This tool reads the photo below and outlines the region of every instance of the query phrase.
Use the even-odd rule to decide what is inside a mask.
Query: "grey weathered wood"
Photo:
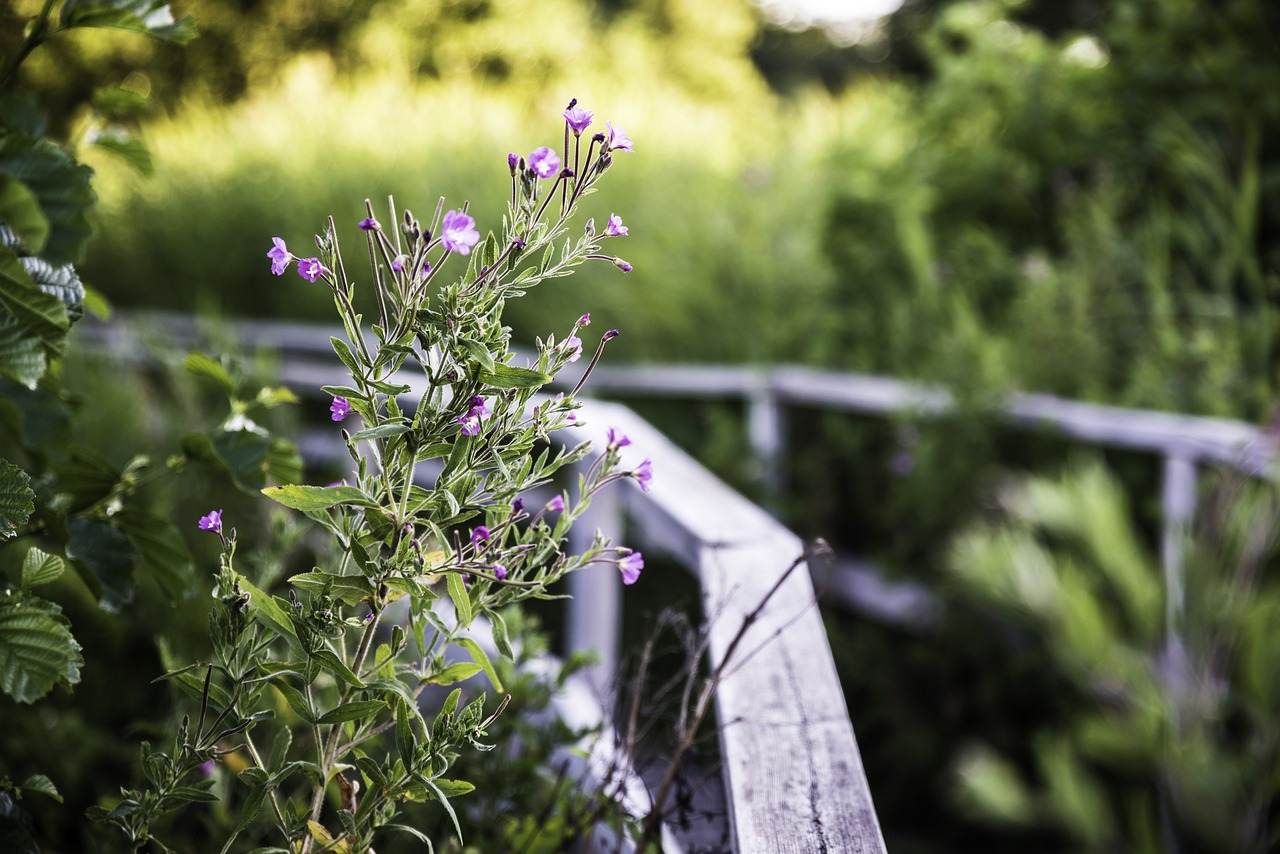
[[[1196,464],[1184,456],[1170,455],[1165,458],[1162,487],[1163,528],[1162,543],[1162,560],[1165,577],[1166,599],[1166,621],[1168,634],[1172,636],[1180,631],[1185,601],[1185,588],[1183,558],[1187,532],[1193,519],[1196,503]]]
[[[781,854],[808,852],[883,852],[885,848],[856,741],[808,573],[802,568],[789,574],[773,598],[747,630],[717,695],[723,761],[736,851]],[[634,443],[624,450],[623,466],[635,466],[643,455],[652,459],[655,473],[651,495],[633,488],[626,504],[645,538],[694,567],[701,580],[706,616],[710,624],[712,666],[719,664],[745,619],[804,550],[803,544],[764,511],[728,488],[651,426],[623,406],[590,401],[584,409],[589,437],[600,443],[608,426],[619,427]],[[651,575],[640,582],[658,583]]]
[[[606,565],[596,565],[570,575],[567,583],[571,597],[566,603],[566,645],[569,651],[582,650],[596,650],[598,661],[586,670],[586,676],[601,697],[608,697],[618,666],[622,586],[619,573]],[[622,513],[620,490],[606,488],[594,496],[588,508],[569,531],[569,549],[576,554],[582,554],[589,549],[597,531],[615,543],[623,544]],[[581,464],[575,467],[575,477],[586,467]]]

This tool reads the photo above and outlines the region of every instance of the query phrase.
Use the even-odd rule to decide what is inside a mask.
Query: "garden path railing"
[[[693,571],[701,585],[710,634],[710,667],[723,661],[736,634],[745,628],[715,697],[733,850],[742,854],[805,854],[812,852],[883,852],[885,847],[809,573],[789,570],[805,551],[804,544],[765,511],[735,493],[636,414],[619,404],[590,400],[581,412],[583,424],[564,439],[575,442],[588,438],[603,448],[607,427],[614,426],[634,440],[623,463],[634,466],[643,454],[651,459],[656,473],[650,494],[642,494],[629,479],[607,499],[593,501],[592,516],[579,526],[617,535],[626,516],[636,529],[625,541],[668,552]],[[328,344],[331,328],[244,322],[234,329],[241,341],[278,351],[280,380],[301,396],[315,396],[322,385],[339,383],[342,369]],[[571,576],[573,595],[567,630],[571,645],[600,648],[606,670],[616,665],[620,583],[615,572],[581,572]],[[149,323],[180,342],[196,340],[190,318],[153,318]],[[129,335],[107,329],[103,336],[128,345]],[[411,407],[417,400],[412,391],[403,401]],[[644,582],[662,583],[651,573]]]

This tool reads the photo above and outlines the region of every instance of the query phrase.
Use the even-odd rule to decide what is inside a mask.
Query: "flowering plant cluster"
[[[576,395],[617,330],[602,334],[584,375],[571,392],[550,397],[539,390],[582,354],[591,315],[581,315],[561,341],[539,338],[533,363],[517,366],[502,319],[504,303],[588,260],[605,260],[625,272],[631,266],[603,247],[628,232],[615,213],[601,232],[590,219],[576,240],[564,238],[577,205],[632,142],[618,126],[590,135],[593,115],[574,102],[564,111],[563,157],[548,146],[508,158],[512,191],[500,232],[482,236],[467,206],[446,210],[443,198],[427,221],[391,206],[386,229],[369,203],[359,225],[366,243],[377,313],[367,335],[332,217],[312,257],[296,256],[278,236],[267,254],[273,272],[283,276],[292,265],[302,279],[329,287],[346,335],[331,341],[351,379],[324,389],[353,466],[348,481],[326,486],[288,485],[262,489],[271,499],[306,514],[331,535],[332,558],[289,579],[289,598],[269,595],[235,569],[236,531],[218,508],[197,522],[223,544],[211,616],[212,659],[167,674],[200,704],[183,720],[169,753],[142,751],[146,786],[96,817],[120,827],[137,848],[155,839],[156,820],[179,806],[220,799],[201,771],[210,762],[239,767],[238,820],[224,851],[269,808],[277,852],[369,851],[379,831],[421,832],[396,820],[405,802],[434,800],[454,818],[450,799],[471,790],[472,784],[447,777],[452,760],[464,749],[485,749],[486,729],[504,708],[486,709],[483,695],[464,705],[454,688],[432,718],[422,710],[422,692],[483,674],[500,694],[503,688],[487,653],[468,630],[487,621],[498,653],[513,657],[501,609],[538,596],[569,572],[618,570],[625,584],[635,584],[645,564],[641,553],[613,546],[598,533],[584,554],[568,554],[565,535],[599,490],[618,479],[633,479],[647,491],[652,477],[649,461],[623,470],[620,451],[632,442],[615,429],[594,459],[588,442],[556,452],[550,435],[580,423]],[[576,489],[546,493],[557,470],[579,463]]]

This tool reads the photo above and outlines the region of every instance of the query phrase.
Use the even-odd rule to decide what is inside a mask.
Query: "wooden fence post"
[[[1162,557],[1166,590],[1166,616],[1167,634],[1171,637],[1181,630],[1185,596],[1185,587],[1183,573],[1183,556],[1186,534],[1192,521],[1196,503],[1197,472],[1194,459],[1183,454],[1171,453],[1164,458],[1162,493],[1163,524]]]
[[[598,653],[599,661],[586,671],[589,681],[601,696],[605,696],[618,667],[620,622],[621,618],[621,581],[619,572],[606,564],[596,564],[571,574],[568,579],[569,592],[572,598],[567,601],[566,626],[566,653],[593,648]],[[581,554],[590,547],[597,530],[616,544],[620,544],[622,531],[622,484],[612,484],[594,495],[589,508],[569,531],[569,547],[574,554]],[[586,471],[586,461],[573,469],[574,477]]]
[[[760,371],[749,394],[747,431],[749,442],[762,468],[762,479],[766,489],[765,504],[771,512],[776,511],[777,500],[785,486],[785,471],[782,458],[784,435],[784,425],[782,408],[773,388],[772,371]]]

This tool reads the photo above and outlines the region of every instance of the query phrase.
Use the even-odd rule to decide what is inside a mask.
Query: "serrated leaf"
[[[357,488],[348,486],[320,487],[294,484],[290,485],[269,487],[261,489],[262,494],[288,507],[306,512],[322,510],[341,505],[372,507],[379,505]]]
[[[33,774],[23,782],[22,787],[25,791],[37,792],[52,798],[59,803],[63,803],[63,798],[52,781],[46,776],[42,774]]]
[[[17,318],[7,314],[0,314],[0,372],[33,391],[47,370],[48,361],[40,340],[32,334]]]
[[[481,370],[479,376],[481,382],[492,387],[516,389],[526,389],[537,388],[552,381],[553,377],[540,371],[502,364],[496,364],[492,371]]]
[[[133,599],[132,571],[138,552],[125,534],[108,523],[88,517],[78,516],[69,520],[68,525],[70,536],[65,548],[66,555],[73,560],[74,564],[87,570],[87,578],[91,578],[99,597],[100,606],[112,612]],[[86,577],[86,572],[81,572],[82,578]]]
[[[5,460],[0,460],[0,539],[8,539],[15,536],[20,525],[24,525],[34,511],[35,492],[30,488],[30,476],[17,466]]]
[[[139,175],[150,176],[154,171],[154,165],[150,150],[141,138],[122,127],[113,125],[100,129],[97,133],[90,136],[91,144],[113,155],[135,170]]]
[[[472,638],[461,638],[455,642],[467,650],[476,664],[484,671],[496,692],[500,693],[504,692],[503,686],[487,655],[481,647]]]
[[[321,724],[334,724],[361,719],[386,709],[386,703],[382,701],[353,701],[338,706],[321,716],[317,722]]]
[[[457,612],[458,624],[464,628],[468,627],[472,621],[473,615],[470,598],[461,574],[457,572],[450,572],[446,574],[448,592]]]
[[[66,568],[66,564],[61,557],[47,553],[33,546],[27,553],[24,559],[22,568],[21,585],[25,590],[44,584],[50,583],[62,575]]]
[[[80,646],[75,640],[56,606],[33,597],[0,603],[0,689],[18,702],[31,703],[48,693],[57,684],[71,685],[80,681],[80,667],[84,664]]]
[[[48,139],[15,133],[0,134],[0,173],[20,180],[34,193],[50,226],[49,234],[40,257],[54,267],[76,262],[85,243],[93,232],[87,213],[96,200],[90,185],[93,170],[78,162],[65,150]]]
[[[121,86],[107,86],[94,91],[92,98],[93,108],[103,117],[114,120],[134,118],[150,110],[151,102],[147,95]]]
[[[49,236],[50,228],[49,221],[40,208],[38,199],[33,191],[23,182],[13,177],[0,176],[0,221],[13,230],[21,240],[25,250],[32,255],[40,255]]]
[[[34,283],[16,254],[10,248],[0,247],[0,311],[21,323],[28,333],[39,340],[47,353],[52,356],[61,356],[65,348],[65,339],[70,323],[66,308],[59,299],[40,290]]]
[[[190,594],[192,581],[194,577],[194,565],[184,540],[173,524],[158,516],[132,508],[126,508],[115,515],[113,519],[141,555],[142,563],[173,604],[179,602]]]
[[[66,0],[61,11],[61,22],[64,27],[87,27],[120,29],[145,35],[183,46],[197,36],[196,21],[192,16],[186,15],[175,21],[168,3],[155,0]]]
[[[234,395],[237,384],[225,367],[220,362],[205,354],[197,351],[192,351],[187,354],[183,361],[183,368],[191,374],[211,379],[229,395]]]

